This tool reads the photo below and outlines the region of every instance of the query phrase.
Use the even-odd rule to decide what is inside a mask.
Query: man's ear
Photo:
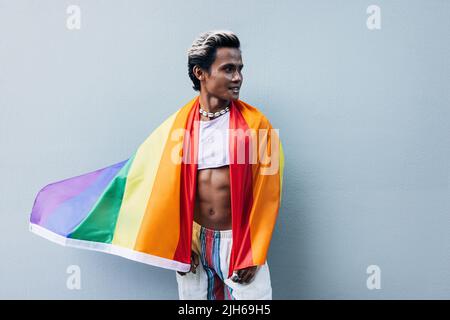
[[[206,80],[207,77],[211,75],[210,74],[208,71],[201,69],[197,64],[195,67],[194,65],[193,72],[194,74],[200,82],[201,81]]]
[[[194,65],[193,72],[197,79],[201,81],[204,80],[204,73],[202,69],[197,65],[195,67]]]

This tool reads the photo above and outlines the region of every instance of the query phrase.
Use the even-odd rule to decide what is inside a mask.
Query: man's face
[[[243,67],[242,59],[240,50],[236,48],[229,48],[223,47],[217,49],[215,62],[211,65],[210,75],[204,72],[204,80],[202,81],[202,90],[205,90],[209,94],[223,100],[237,100],[239,97],[240,88],[243,81],[243,77],[241,72]]]

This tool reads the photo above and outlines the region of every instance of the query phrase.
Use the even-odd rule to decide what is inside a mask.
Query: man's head
[[[188,51],[188,73],[194,85],[194,90],[203,92],[204,91],[211,95],[223,100],[237,100],[239,97],[239,90],[243,82],[242,71],[243,66],[240,48],[240,42],[237,36],[231,31],[211,31],[202,34],[194,41],[191,47]]]

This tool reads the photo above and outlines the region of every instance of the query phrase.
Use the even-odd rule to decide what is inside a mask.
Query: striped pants
[[[253,280],[249,283],[240,284],[232,281],[228,276],[230,256],[232,245],[232,230],[214,230],[205,228],[194,221],[193,226],[193,231],[192,250],[198,254],[200,262],[195,273],[189,272],[182,276],[176,272],[179,296],[180,300],[255,300],[259,299],[264,300],[272,300],[272,292],[269,269],[267,262],[263,265],[258,267]]]

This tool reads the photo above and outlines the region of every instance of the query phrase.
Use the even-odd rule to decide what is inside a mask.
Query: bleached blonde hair
[[[203,70],[210,73],[210,68],[214,61],[215,61],[217,49],[221,47],[240,48],[240,42],[237,36],[232,31],[224,30],[213,30],[201,34],[196,38],[187,52],[188,54],[188,74],[193,83],[193,89],[200,92],[200,82],[193,73],[194,66],[198,65]]]

